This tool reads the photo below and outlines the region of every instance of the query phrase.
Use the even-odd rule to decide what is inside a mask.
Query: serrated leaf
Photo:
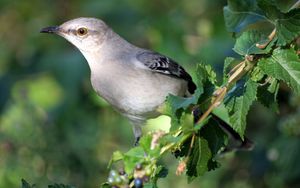
[[[242,35],[237,38],[235,45],[233,49],[234,51],[243,56],[253,54],[266,54],[270,52],[274,43],[274,40],[271,41],[266,48],[262,49],[256,47],[256,44],[263,44],[267,42],[269,37],[261,32],[255,30],[251,30],[249,31],[243,32]]]
[[[274,24],[276,29],[276,33],[277,45],[283,46],[290,42],[300,35],[300,9],[293,9],[286,13],[280,11],[278,7],[275,5],[273,1],[265,0],[260,0],[258,6],[262,9],[263,9],[266,15],[270,21]]]
[[[300,61],[298,57],[295,52],[291,49],[276,49],[271,57],[263,59],[259,61],[258,65],[267,75],[283,81],[292,88],[290,89],[294,90],[299,96],[300,92]]]
[[[216,73],[215,73],[210,65],[198,64],[197,67],[197,78],[196,82],[198,86],[198,87],[205,88],[205,89],[201,94],[200,99],[199,97],[198,101],[204,101],[210,96],[211,96],[215,89],[216,85]]]
[[[283,46],[289,43],[293,40],[300,35],[300,10],[299,8],[291,10],[287,13],[283,12],[275,5],[273,1],[265,0],[258,0],[258,6],[255,0],[248,0],[244,1],[236,0],[229,0],[227,5],[224,9],[224,13],[225,23],[228,31],[233,32],[239,32],[249,25],[259,21],[267,21],[275,25],[276,31],[276,36],[274,41],[277,40],[277,45]]]
[[[209,65],[202,64],[198,64],[197,67],[196,74],[197,72],[197,79],[196,83],[198,86],[199,87],[206,88],[205,86],[209,83],[214,85],[216,82],[216,74],[212,67]]]
[[[228,5],[224,7],[223,11],[224,15],[225,23],[226,27],[229,32],[239,32],[249,25],[259,21],[266,20],[266,19],[262,12],[258,9],[257,4],[255,0],[242,0],[244,1],[238,0],[228,0]]]
[[[267,89],[271,86],[263,86],[258,88],[257,97],[258,101],[263,105],[268,108],[271,108],[273,111],[278,112],[277,96],[277,92],[279,88],[279,83],[276,88],[277,91],[271,92]]]
[[[189,177],[189,181],[192,181],[194,177],[197,177],[202,175],[206,172],[208,171],[208,163],[212,156],[208,143],[208,141],[203,138],[201,138],[197,137],[194,143],[194,146],[188,161],[187,166],[187,171],[186,173]]]
[[[277,44],[283,46],[289,43],[300,35],[300,8],[292,10],[291,11],[282,15],[280,19],[277,19],[275,24],[276,30]]]
[[[228,136],[223,130],[220,126],[217,121],[213,120],[210,120],[209,124],[203,127],[203,129],[201,129],[200,135],[201,135],[207,140],[212,154],[212,158],[219,152],[221,148],[225,147],[226,144],[228,139]],[[209,166],[208,170],[212,170],[215,168],[210,168]]]
[[[208,171],[213,170],[220,165],[213,159],[214,157],[222,147],[224,147],[227,140],[227,135],[218,125],[214,120],[210,120],[208,124],[201,129],[200,133],[198,133],[198,137],[196,137],[192,151],[187,164],[187,169],[188,181],[191,182],[195,178],[202,175]],[[189,145],[188,143],[185,148],[182,149],[186,151],[181,153],[185,156],[188,151]],[[186,142],[190,143],[191,141]]]
[[[258,84],[250,79],[248,79],[246,83],[245,80],[240,80],[235,87],[228,95],[225,100],[225,104],[228,109],[230,116],[230,120],[232,127],[241,137],[242,138],[244,137],[244,133],[246,126],[246,117],[251,106],[253,102],[256,98]]]

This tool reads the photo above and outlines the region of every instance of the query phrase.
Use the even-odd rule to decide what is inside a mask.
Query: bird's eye
[[[79,36],[83,36],[87,34],[88,32],[87,28],[82,27],[82,28],[77,29],[77,33]]]

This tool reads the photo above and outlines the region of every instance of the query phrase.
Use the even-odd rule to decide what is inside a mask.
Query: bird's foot
[[[139,146],[139,142],[141,137],[139,136],[137,137],[135,137],[134,147]]]

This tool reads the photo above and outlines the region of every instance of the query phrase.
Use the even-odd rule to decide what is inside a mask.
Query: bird
[[[91,74],[91,84],[96,93],[108,102],[113,108],[124,116],[127,117],[133,126],[133,131],[135,139],[134,145],[137,146],[142,135],[142,127],[148,119],[156,118],[161,115],[160,109],[165,103],[167,96],[172,95],[183,97],[188,97],[194,94],[197,87],[190,76],[183,67],[170,58],[157,52],[143,48],[138,47],[128,42],[115,32],[103,21],[97,18],[79,17],[68,21],[58,26],[51,26],[43,28],[39,31],[42,33],[56,34],[64,38],[78,48],[88,62]],[[221,128],[240,144],[237,148],[246,149],[252,149],[253,143],[247,138],[242,139],[238,133],[234,131],[232,127],[228,125],[219,118],[213,115],[218,122]],[[201,112],[195,111],[195,120],[198,119]]]
[[[135,145],[138,144],[139,140],[142,135],[142,127],[148,119],[155,118],[162,114],[158,110],[164,103],[169,94],[183,97],[192,95],[197,88],[191,77],[185,70],[185,69],[170,58],[157,52],[135,46],[124,39],[116,33],[103,21],[97,18],[79,17],[68,21],[58,26],[52,26],[41,29],[40,33],[45,33],[56,34],[64,38],[78,48],[88,62],[91,74],[91,84],[96,93],[108,102],[113,108],[124,116],[127,117],[133,126],[133,131],[135,139]]]

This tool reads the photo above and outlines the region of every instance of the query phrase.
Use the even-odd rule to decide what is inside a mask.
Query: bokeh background
[[[118,114],[104,101],[98,97],[92,89],[89,78],[90,74],[86,61],[77,49],[60,37],[38,33],[40,29],[47,26],[60,24],[70,19],[84,16],[102,18],[118,33],[129,41],[141,47],[149,48],[171,57],[185,67],[191,74],[195,76],[195,65],[200,62],[211,64],[221,76],[225,56],[236,56],[232,50],[235,41],[225,29],[222,12],[226,0],[191,0],[187,1],[155,0],[100,0],[73,1],[67,0],[0,0],[0,187],[20,187],[21,177],[41,188],[49,184],[62,183],[86,188],[97,187],[106,180],[108,172],[107,165],[113,150],[127,151],[133,145],[133,136],[129,122]],[[222,167],[199,178],[188,185],[185,176],[175,177],[175,171],[177,163],[171,155],[166,157],[163,163],[170,167],[168,178],[159,181],[159,187],[247,188],[254,187],[300,187],[300,126],[300,98],[293,95],[288,88],[283,86],[279,92],[280,114],[257,103],[251,109],[248,119],[247,135],[257,144],[252,152],[238,152],[220,156]],[[147,129],[160,127],[165,129],[169,127],[167,118],[162,118],[151,122]]]

